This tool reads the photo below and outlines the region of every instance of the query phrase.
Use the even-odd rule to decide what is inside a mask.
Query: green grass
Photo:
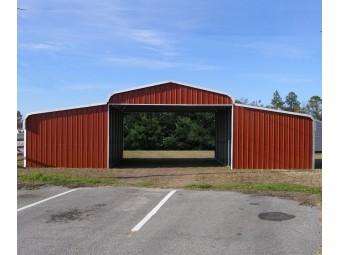
[[[189,184],[191,185],[187,185],[183,188],[192,189],[212,189],[213,187],[213,185],[209,184]]]
[[[139,187],[156,187],[157,185],[156,183],[150,182],[138,182],[133,184],[130,186]]]
[[[284,192],[299,192],[313,194],[322,195],[322,188],[320,187],[305,186],[301,185],[285,184],[244,184],[222,185],[200,184],[191,184],[184,186],[184,188],[189,189],[205,189],[225,191],[244,191],[248,192],[255,191],[263,191]]]
[[[70,176],[59,174],[58,175],[54,174],[47,174],[40,172],[33,172],[35,173],[22,174],[18,175],[18,181],[23,182],[29,182],[49,184],[60,185],[71,185],[69,184],[76,185],[108,185],[117,184],[120,182],[116,179],[112,178],[99,178],[95,177],[75,176]]]

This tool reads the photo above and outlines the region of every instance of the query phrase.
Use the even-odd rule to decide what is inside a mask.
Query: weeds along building
[[[124,112],[215,112],[215,160],[234,169],[314,169],[314,121],[310,115],[281,111],[238,104],[227,94],[172,81],[168,81],[114,93],[104,103],[58,110],[28,114],[25,120],[25,167],[111,168],[123,158],[123,124]]]

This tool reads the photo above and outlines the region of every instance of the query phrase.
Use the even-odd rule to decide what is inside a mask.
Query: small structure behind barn
[[[314,120],[315,126],[315,152],[322,152],[322,122],[318,120]]]

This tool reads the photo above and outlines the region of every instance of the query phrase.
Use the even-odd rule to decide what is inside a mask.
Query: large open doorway
[[[200,166],[200,162],[202,165],[211,164],[216,164],[216,161],[223,165],[232,167],[232,137],[231,133],[232,127],[232,106],[220,105],[115,105],[113,104],[109,106],[109,141],[108,146],[109,151],[109,167],[113,167],[124,158],[124,131],[123,122],[125,113],[138,112],[205,112],[214,113],[215,131],[215,143],[213,155],[214,161],[206,161],[199,157],[190,160],[177,158],[175,159],[170,157],[162,161],[152,159],[143,163],[151,167],[160,167],[171,164],[185,166],[185,165]],[[138,165],[139,161],[134,160],[130,160],[131,165]]]

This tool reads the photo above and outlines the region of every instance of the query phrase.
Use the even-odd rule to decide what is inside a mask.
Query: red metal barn
[[[105,103],[89,106],[30,114],[25,118],[25,167],[32,167],[103,168],[108,168],[113,166],[123,158],[123,123],[124,113],[131,112],[215,112],[215,159],[221,163],[235,169],[313,169],[314,135],[312,116],[307,115],[236,104],[233,99],[227,94],[176,82],[168,81],[112,94]]]

